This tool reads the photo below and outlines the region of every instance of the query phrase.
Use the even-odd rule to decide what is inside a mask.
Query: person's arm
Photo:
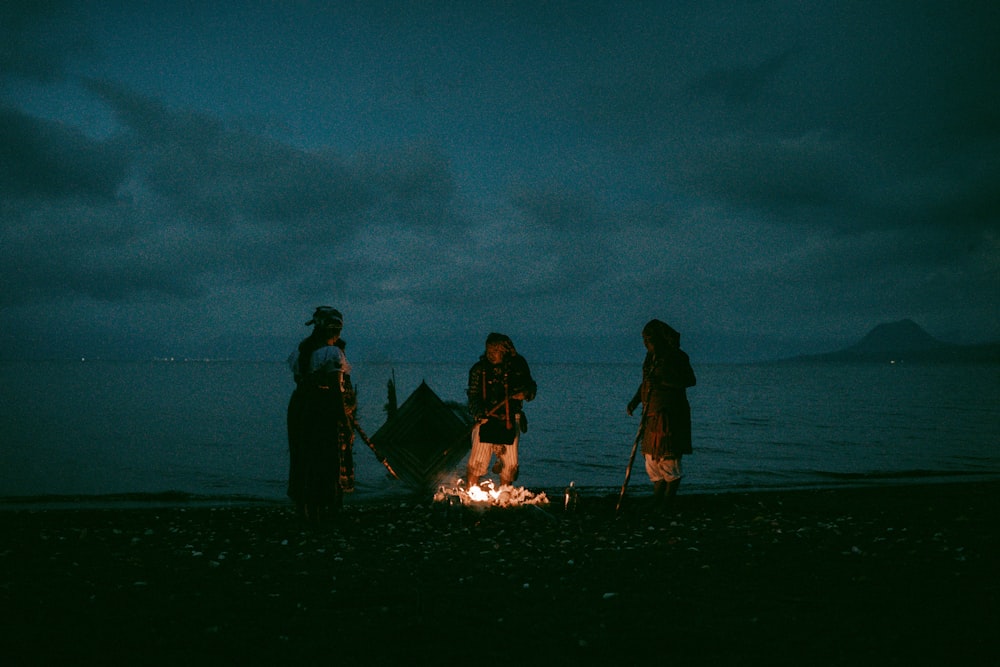
[[[631,417],[636,407],[639,406],[642,401],[642,384],[640,384],[635,393],[633,397],[630,401],[627,406],[627,414]]]
[[[520,356],[516,356],[511,361],[514,371],[513,393],[509,398],[525,401],[531,401],[535,398],[537,391],[537,384],[531,375],[529,366],[524,358]]]

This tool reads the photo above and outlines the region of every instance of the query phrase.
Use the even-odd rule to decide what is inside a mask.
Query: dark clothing
[[[635,406],[641,402],[644,406],[645,424],[642,443],[642,452],[655,458],[677,458],[692,451],[690,406],[686,394],[686,388],[696,385],[696,379],[687,354],[678,348],[667,348],[660,352],[648,352],[643,365],[643,380],[630,405]]]
[[[287,425],[290,462],[287,495],[302,509],[309,513],[325,508],[335,510],[341,506],[344,490],[353,485],[353,463],[350,455],[353,442],[353,433],[345,406],[345,400],[350,390],[349,367],[341,351],[326,347],[311,350],[304,346],[289,361],[295,375],[296,387],[289,401],[287,413]],[[312,362],[301,361],[299,353]]]
[[[484,354],[469,371],[467,392],[470,412],[476,420],[487,419],[479,428],[480,441],[495,444],[513,444],[518,427],[516,416],[522,412],[523,400],[508,397],[518,393],[524,394],[524,400],[533,400],[537,390],[537,385],[531,376],[529,367],[525,359],[519,355],[506,358],[498,364],[491,364]],[[527,422],[522,414],[522,429]]]
[[[342,469],[346,427],[339,392],[311,387],[299,387],[292,394],[288,407],[288,429],[290,464],[287,495],[299,506],[339,508],[342,502]]]

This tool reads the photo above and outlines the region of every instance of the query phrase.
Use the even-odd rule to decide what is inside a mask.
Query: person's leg
[[[653,510],[663,509],[669,505],[677,492],[682,474],[680,457],[674,458],[655,459],[647,454],[646,459],[647,473],[654,485]]]
[[[467,488],[478,485],[480,477],[485,473],[492,455],[492,448],[489,444],[481,442],[479,438],[479,427],[478,425],[473,428],[471,436],[472,441],[472,445],[467,466]]]
[[[500,480],[501,486],[506,485],[513,486],[518,476],[518,451],[519,435],[515,435],[513,443],[505,446],[502,456],[502,469],[500,475]]]
[[[645,468],[648,476],[653,485],[653,509],[657,508],[663,500],[666,490],[666,483],[662,476],[659,464],[659,460],[655,459],[649,454],[643,454],[644,458]]]
[[[666,497],[669,483],[663,480],[654,481],[653,509],[659,509],[662,505]]]
[[[678,457],[669,459],[663,459],[661,469],[666,484],[665,495],[665,501],[669,505],[676,495],[683,475],[681,461],[681,456]]]

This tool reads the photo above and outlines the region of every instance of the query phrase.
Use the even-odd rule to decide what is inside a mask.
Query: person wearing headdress
[[[511,339],[504,334],[490,333],[486,340],[484,353],[469,371],[467,391],[469,410],[476,423],[472,431],[472,446],[467,465],[468,488],[475,486],[486,472],[492,458],[497,459],[491,471],[500,476],[500,485],[512,485],[518,476],[518,447],[521,433],[527,431],[527,420],[522,409],[524,402],[535,399],[537,387],[525,358],[518,354]]]
[[[340,337],[343,326],[343,315],[332,307],[322,306],[315,309],[313,316],[306,324],[313,326],[312,332],[298,344],[288,360],[296,385],[288,404],[287,423],[290,461],[287,493],[303,517],[313,521],[327,514],[336,514],[342,506],[344,492],[353,490],[353,433],[352,422],[356,399],[351,382],[351,367],[345,355],[346,342]]]
[[[642,439],[641,450],[644,456],[646,471],[654,487],[654,508],[660,509],[667,505],[677,493],[682,476],[682,456],[692,452],[691,416],[686,389],[696,385],[696,378],[688,356],[680,347],[680,334],[664,322],[654,319],[647,323],[642,331],[642,340],[647,351],[642,368],[642,382],[626,408],[629,416],[642,403]]]

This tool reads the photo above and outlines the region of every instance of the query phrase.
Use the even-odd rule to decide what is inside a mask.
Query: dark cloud
[[[994,184],[1000,176],[998,133],[1000,129],[1000,47],[993,34],[999,22],[997,9],[979,5],[954,8],[937,3],[879,3],[792,11],[779,4],[754,6],[759,15],[740,29],[728,23],[711,34],[731,37],[707,58],[701,33],[686,38],[679,30],[649,37],[696,47],[688,54],[657,44],[630,45],[628,67],[608,74],[608,81],[592,90],[593,120],[633,133],[634,149],[660,167],[663,185],[690,196],[723,202],[735,209],[756,209],[794,225],[805,219],[840,230],[921,225],[983,229],[996,229]],[[717,7],[706,7],[701,16],[719,15]]]
[[[722,103],[728,106],[737,107],[760,103],[761,99],[774,93],[776,79],[790,58],[790,50],[757,62],[710,70],[691,81],[686,88],[692,96],[699,98],[717,98]]]
[[[437,237],[445,228],[460,229],[462,220],[451,208],[455,185],[445,157],[431,144],[416,144],[345,159],[329,151],[309,152],[256,135],[204,115],[169,109],[161,102],[116,85],[91,80],[86,85],[110,106],[120,126],[113,136],[102,140],[88,139],[82,133],[11,110],[0,113],[0,135],[7,139],[0,155],[0,186],[8,195],[4,231],[6,303],[76,294],[114,301],[145,294],[189,298],[234,282],[263,284],[290,276],[322,286],[355,284],[365,274],[345,249],[363,233],[378,231],[398,242],[374,259],[386,272],[398,273],[403,263],[422,269],[446,253]],[[446,279],[426,287],[435,290],[448,287]]]
[[[300,236],[324,231],[329,224],[337,224],[341,233],[360,213],[374,204],[374,195],[343,162],[333,157],[307,153],[226,126],[221,122],[203,115],[168,110],[162,103],[101,82],[91,82],[89,86],[111,104],[124,129],[118,141],[131,152],[136,177],[151,196],[159,199],[174,213],[199,225],[225,227],[243,220],[268,222],[284,227],[287,234]]]
[[[434,143],[414,143],[388,151],[379,151],[361,156],[356,164],[357,176],[371,193],[377,193],[377,202],[373,201],[371,207],[377,209],[376,218],[382,222],[409,228],[423,228],[432,232],[453,226],[456,220],[451,208],[456,191],[453,173],[447,158]]]
[[[495,329],[510,332],[556,355],[582,333],[633,353],[642,323],[659,316],[683,331],[691,349],[723,359],[822,351],[825,346],[851,342],[880,321],[911,317],[934,332],[965,329],[969,338],[1000,336],[997,322],[981,311],[1000,283],[1000,124],[998,10],[982,3],[880,2],[852,5],[722,2],[659,3],[406,4],[177,7],[166,4],[153,23],[143,6],[7,5],[0,56],[0,274],[7,331],[31,340],[51,311],[69,312],[98,337],[127,322],[147,349],[156,340],[190,350],[251,326],[260,340],[279,338],[321,302],[338,305],[383,354],[443,355]]]
[[[531,190],[514,193],[513,202],[524,227],[523,241],[509,248],[508,257],[524,257],[524,268],[516,269],[511,277],[515,289],[540,295],[578,293],[595,283],[606,280],[609,267],[607,261],[608,240],[618,223],[591,195],[554,190]],[[523,282],[514,279],[520,272],[527,280]]]
[[[30,116],[15,109],[0,107],[0,195],[9,200],[81,199],[91,201],[112,201],[116,195],[116,190],[124,175],[126,164],[123,156],[108,145],[89,139],[80,131]]]
[[[76,3],[58,0],[8,0],[0,5],[0,75],[9,75],[33,80],[52,81],[64,77],[68,62],[75,58],[95,55],[95,49],[86,30],[82,29],[83,18]]]

